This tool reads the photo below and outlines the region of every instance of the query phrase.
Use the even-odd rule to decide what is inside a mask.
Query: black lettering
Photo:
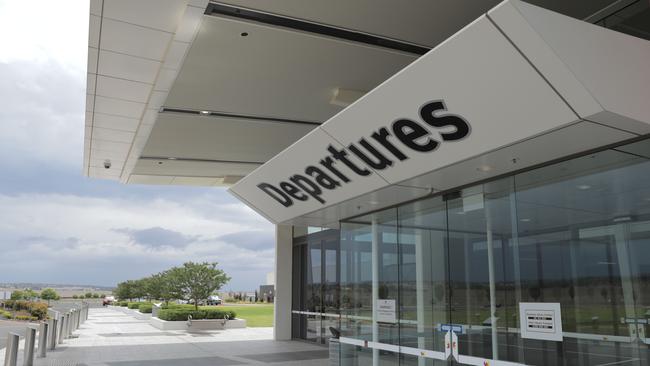
[[[422,152],[428,152],[433,150],[438,146],[438,142],[430,138],[426,138],[426,140],[420,142],[416,141],[423,138],[426,136],[430,135],[430,132],[418,123],[414,121],[406,119],[400,119],[392,123],[392,129],[395,136],[405,145],[414,150]]]
[[[308,166],[305,170],[305,174],[312,176],[319,185],[327,189],[334,189],[342,184],[332,178],[320,169],[314,166]]]
[[[321,160],[320,161],[321,166],[322,165],[339,178],[345,183],[349,183],[350,179],[348,178],[332,165],[336,162],[329,156]]]
[[[293,201],[283,191],[272,185],[268,183],[261,183],[256,186],[259,188],[285,207],[289,207],[293,205]]]
[[[376,161],[375,161],[363,152],[357,147],[353,144],[350,144],[348,148],[358,157],[371,167],[375,169],[382,170],[388,167],[392,166],[393,162],[382,154],[363,138],[359,142],[363,147],[375,157]]]
[[[301,201],[305,201],[309,199],[309,197],[303,193],[295,186],[290,183],[286,182],[280,182],[279,187],[285,192],[294,198]]]
[[[370,170],[359,168],[347,158],[348,153],[343,150],[338,150],[331,145],[329,145],[328,150],[332,155],[333,158],[344,163],[349,168],[357,174],[362,176],[366,176],[371,174]]]
[[[371,137],[377,141],[389,151],[397,158],[398,158],[401,162],[409,158],[404,154],[396,147],[388,141],[388,137],[391,136],[387,128],[383,127],[376,132],[373,132]]]
[[[455,128],[455,132],[443,133],[439,133],[444,141],[452,141],[461,139],[470,134],[470,125],[460,116],[450,114],[439,116],[435,116],[434,113],[438,111],[447,111],[446,107],[443,101],[434,101],[424,105],[420,110],[420,116],[426,123],[434,127],[439,127],[437,128],[452,126]]]
[[[297,174],[289,178],[290,182],[291,181],[305,192],[318,201],[323,204],[326,202],[319,196],[322,194],[322,190],[314,183],[307,177]]]

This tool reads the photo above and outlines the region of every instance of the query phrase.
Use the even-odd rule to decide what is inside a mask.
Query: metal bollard
[[[5,357],[4,366],[16,366],[17,364],[18,349],[19,343],[20,338],[18,334],[13,333],[9,333],[7,340],[7,346],[5,352]]]
[[[26,330],[25,339],[25,346],[24,351],[23,366],[33,366],[34,357],[34,353],[36,334],[36,329],[28,326]]]
[[[48,340],[49,326],[49,322],[45,322],[40,324],[39,329],[39,336],[38,345],[39,357],[43,358],[46,357],[47,346]]]
[[[50,333],[49,340],[49,349],[51,350],[55,350],[58,340],[57,335],[58,337],[57,329],[59,320],[57,319],[50,319],[49,321],[51,331],[48,333]]]
[[[58,332],[57,344],[59,344],[63,343],[65,328],[65,319],[66,315],[65,314],[61,314],[59,319],[58,320],[60,324],[57,330]]]
[[[71,325],[72,312],[70,311],[66,313],[65,322],[65,328],[64,337],[65,339],[69,338]]]

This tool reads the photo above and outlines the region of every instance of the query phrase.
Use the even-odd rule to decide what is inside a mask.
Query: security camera
[[[111,162],[110,160],[106,160],[104,163],[104,168],[106,169],[110,169],[111,167]]]

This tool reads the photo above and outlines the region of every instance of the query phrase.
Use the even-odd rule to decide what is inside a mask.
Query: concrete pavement
[[[322,366],[327,365],[328,352],[326,348],[301,342],[277,342],[272,340],[272,328],[252,328],[197,332],[159,330],[149,325],[148,321],[140,320],[111,308],[90,309],[89,319],[74,333],[75,337],[67,340],[54,351],[48,353],[46,359],[35,359],[35,366],[70,365],[103,366],[180,366],[185,365],[200,366],[255,365],[274,364],[292,366]],[[18,361],[21,365],[22,350]]]

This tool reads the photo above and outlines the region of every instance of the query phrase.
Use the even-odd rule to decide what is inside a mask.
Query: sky
[[[117,182],[84,177],[82,171],[89,4],[87,0],[44,1],[0,0],[0,283],[29,282],[112,286],[121,281],[140,278],[189,261],[215,261],[232,279],[223,290],[252,290],[265,283],[267,273],[273,270],[274,254],[274,226],[234,198],[223,188],[126,185]]]

